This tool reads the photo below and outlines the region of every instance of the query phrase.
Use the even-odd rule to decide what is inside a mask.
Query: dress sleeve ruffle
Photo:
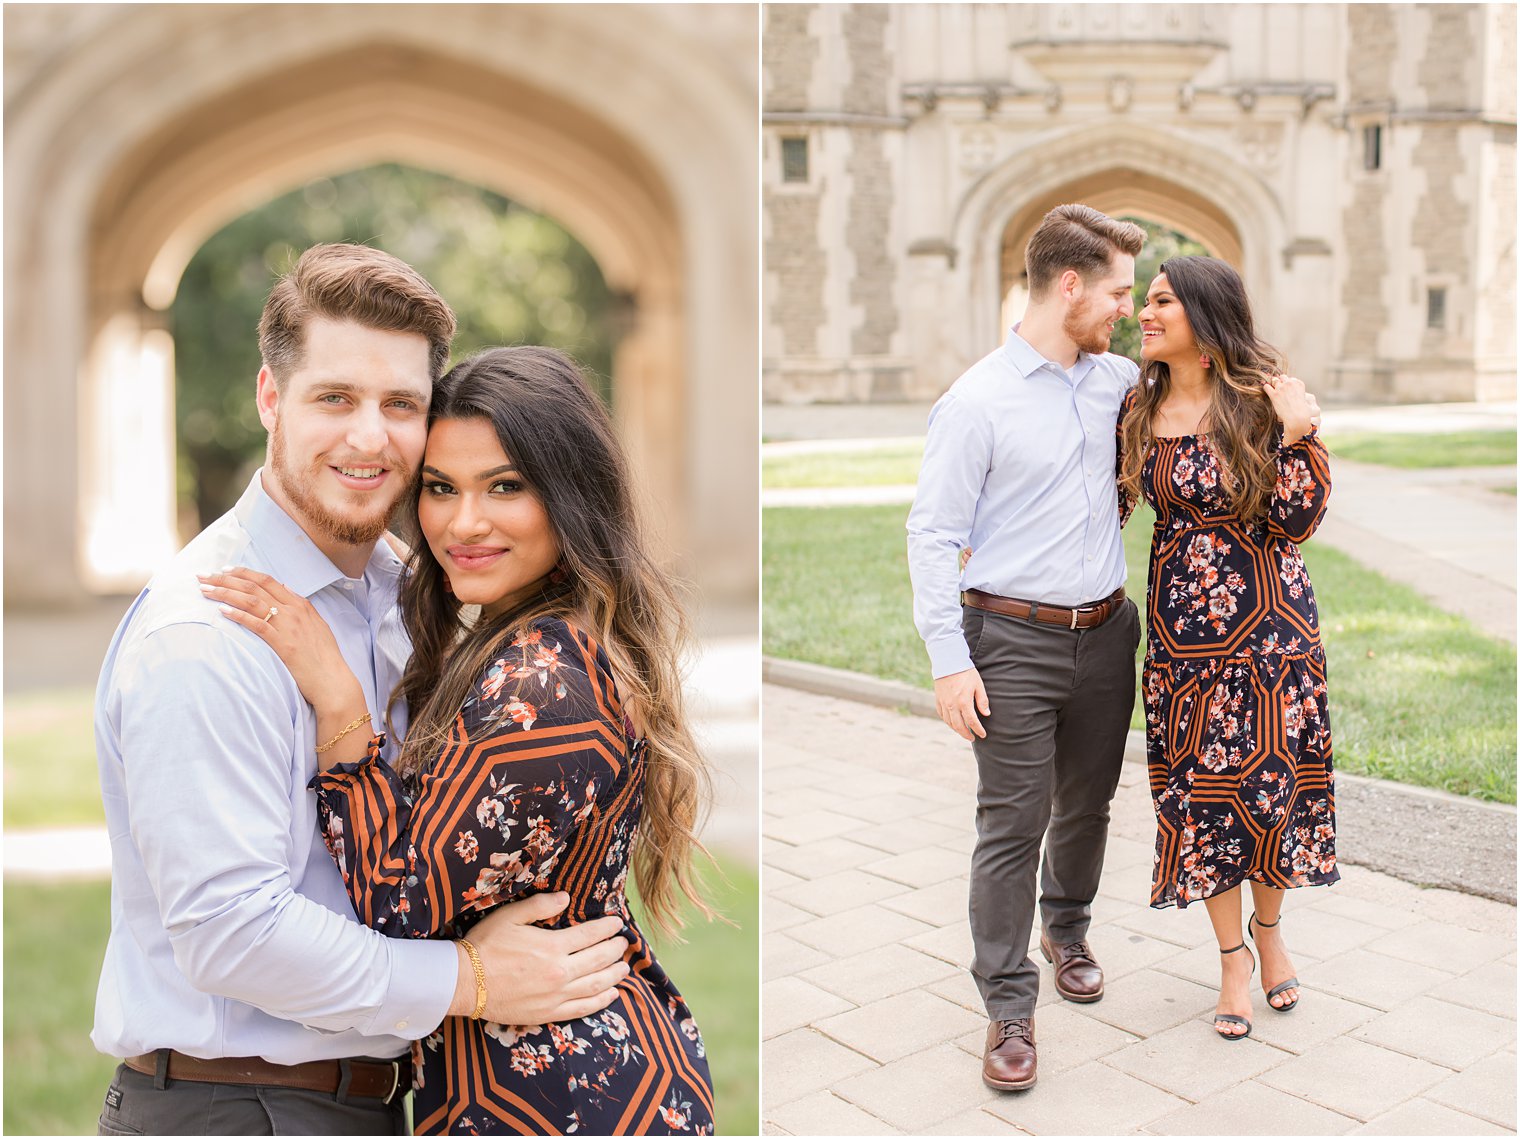
[[[1269,531],[1296,543],[1304,542],[1315,532],[1325,515],[1331,486],[1328,453],[1315,427],[1309,433],[1291,445],[1283,445],[1279,436],[1276,458],[1278,474],[1276,488],[1268,511],[1267,526]]]

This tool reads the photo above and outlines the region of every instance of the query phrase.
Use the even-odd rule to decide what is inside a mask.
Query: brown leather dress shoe
[[[1030,1088],[1036,1081],[1036,1050],[1032,1018],[994,1021],[989,1024],[982,1073],[983,1082],[994,1089],[1010,1091]]]
[[[1054,965],[1055,987],[1060,996],[1073,1002],[1090,1003],[1100,1000],[1104,992],[1104,979],[1102,970],[1093,956],[1088,943],[1084,940],[1062,945],[1054,945],[1046,934],[1042,933],[1040,944],[1042,955]]]

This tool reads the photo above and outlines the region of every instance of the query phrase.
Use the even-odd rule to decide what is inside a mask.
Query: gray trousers
[[[294,1088],[224,1084],[181,1080],[160,1080],[120,1064],[115,1072],[97,1125],[99,1135],[409,1135],[403,1104],[406,1096],[398,1095],[389,1106],[370,1096],[339,1099],[336,1095]]]
[[[1038,994],[1039,970],[1028,954],[1035,902],[1036,870],[1044,840],[1044,856],[1040,871],[1040,909],[1044,929],[1057,944],[1085,939],[1106,847],[1110,803],[1117,786],[1135,690],[1135,654],[1140,638],[1140,618],[1134,602],[1127,600],[1100,627],[1073,630],[965,607],[962,624],[972,656],[987,692],[991,715],[983,718],[987,738],[972,741],[978,768],[977,837],[970,878],[970,922],[974,948],[972,972],[991,1020],[1032,1017]]]

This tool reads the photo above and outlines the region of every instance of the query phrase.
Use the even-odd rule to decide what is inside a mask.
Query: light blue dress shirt
[[[915,623],[926,645],[935,679],[974,667],[961,627],[960,591],[967,589],[1069,608],[1104,598],[1125,582],[1115,475],[1117,418],[1124,395],[1138,381],[1138,366],[1122,356],[1080,354],[1070,372],[1044,357],[1019,335],[1017,324],[1004,345],[969,368],[934,405],[929,417],[924,459],[907,525]],[[974,553],[963,572],[958,569],[959,552],[969,546]]]
[[[378,543],[361,580],[346,578],[262,488],[260,470],[233,510],[198,535],[139,595],[114,635],[98,685],[95,715],[98,766],[112,853],[111,932],[99,984],[92,1041],[100,1051],[121,1057],[167,1047],[200,1057],[257,1056],[282,1064],[359,1055],[392,1056],[437,1027],[447,1012],[457,980],[457,952],[450,942],[393,940],[360,925],[318,829],[315,795],[306,788],[316,769],[314,714],[277,655],[253,633],[232,623],[200,592],[195,576],[236,564],[267,572],[310,601],[332,630],[378,724],[410,652],[395,602],[402,565],[384,542]],[[406,722],[399,716],[389,740],[399,740]]]

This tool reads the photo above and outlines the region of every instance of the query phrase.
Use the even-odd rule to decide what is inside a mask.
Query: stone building
[[[1023,247],[1048,208],[1070,200],[1144,218],[1183,232],[1242,270],[1264,335],[1285,349],[1293,367],[1322,397],[1378,401],[1515,399],[1515,6],[1507,4],[1009,4],[767,5],[763,25],[764,396],[785,402],[933,399],[966,367],[999,343],[1024,306]]]
[[[186,536],[174,532],[173,343],[163,324],[186,263],[211,234],[249,209],[316,178],[391,160],[451,174],[556,217],[593,253],[609,286],[628,297],[629,318],[612,367],[614,412],[655,506],[657,529],[705,596],[752,604],[758,582],[756,359],[758,15],[756,5],[173,5],[7,5],[4,12],[5,176],[5,590],[7,602],[64,605],[91,592],[134,591]]]

